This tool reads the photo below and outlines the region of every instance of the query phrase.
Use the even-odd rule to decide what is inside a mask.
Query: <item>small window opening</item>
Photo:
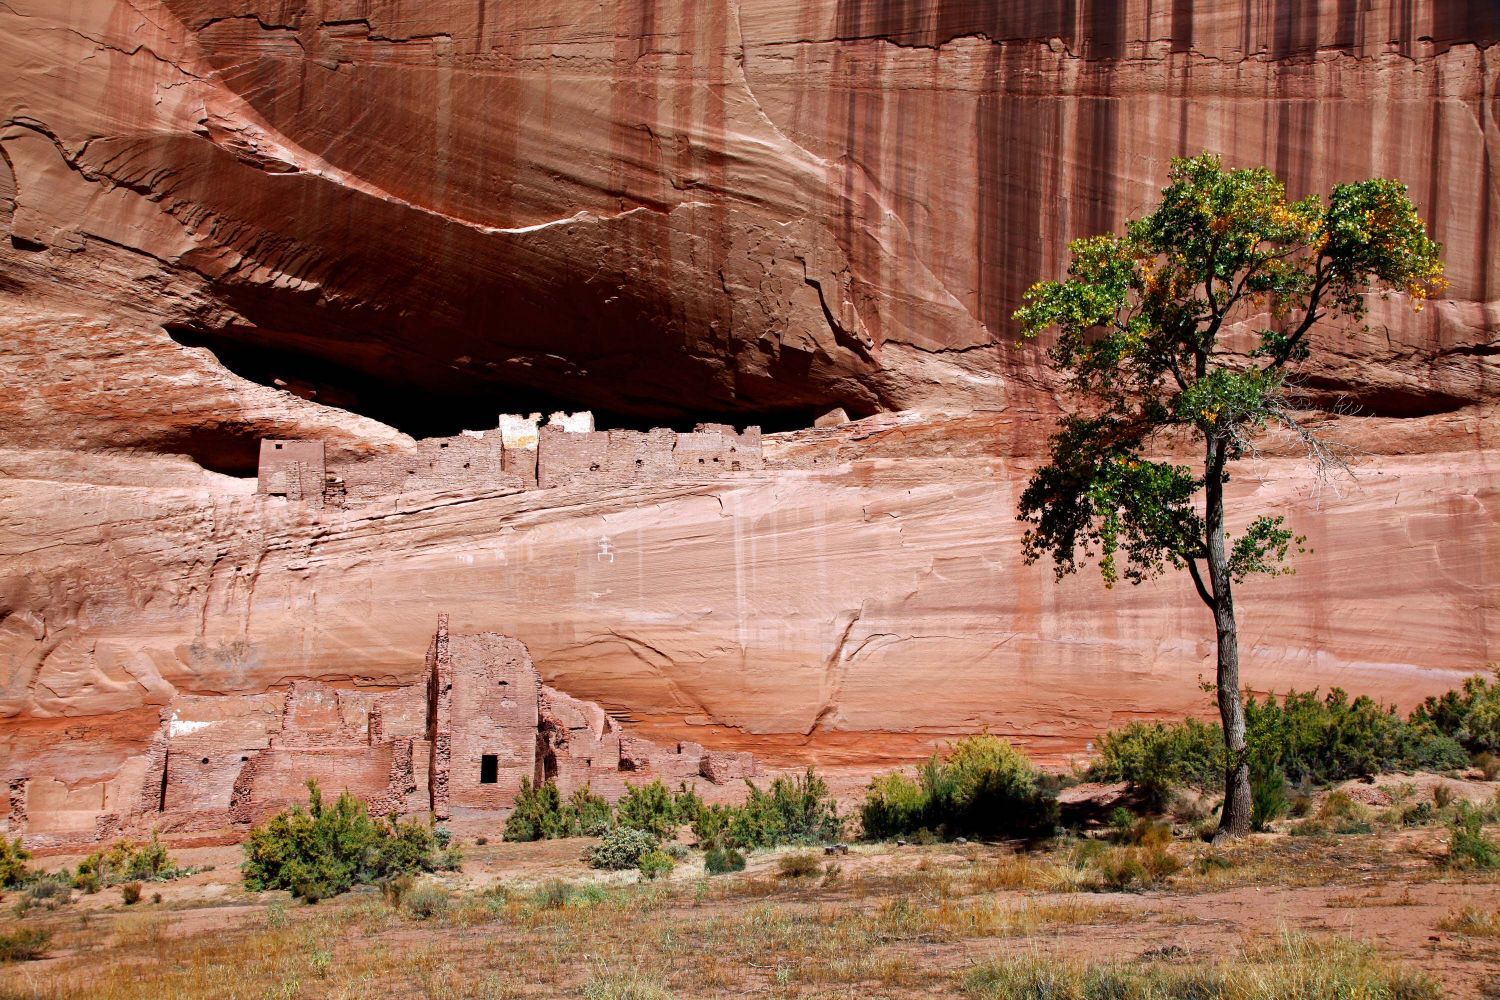
[[[248,756],[243,755],[240,759],[242,763],[248,762],[249,759]]]
[[[635,460],[635,465],[639,467],[643,465],[643,460],[639,458]]]
[[[498,755],[486,754],[481,756],[481,765],[480,784],[497,784],[498,772]]]
[[[210,763],[210,759],[207,757],[203,757],[201,760],[201,764],[206,765]]]
[[[274,450],[283,450],[283,443],[274,443]]]
[[[445,449],[449,447],[449,443],[445,442],[441,443],[440,444],[440,448]]]
[[[506,680],[498,680],[497,684],[502,687],[507,686],[509,682]]]
[[[466,462],[463,466],[464,469],[469,469],[471,464],[471,463]]]
[[[698,464],[705,464],[705,460],[703,458],[699,458],[698,460]]]

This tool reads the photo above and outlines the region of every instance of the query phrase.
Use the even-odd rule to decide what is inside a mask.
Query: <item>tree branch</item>
[[[1204,583],[1200,572],[1196,565],[1196,558],[1188,558],[1186,562],[1197,592],[1204,603],[1212,610],[1215,606],[1214,596],[1209,592]]]

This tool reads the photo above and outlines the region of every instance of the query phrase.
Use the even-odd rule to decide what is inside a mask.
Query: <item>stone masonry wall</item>
[[[594,431],[588,414],[554,414],[551,423],[537,430],[537,414],[527,418],[505,415],[500,429],[418,441],[412,450],[327,465],[322,441],[266,441],[262,443],[258,493],[335,506],[366,503],[386,497],[426,492],[516,490],[584,485],[614,486],[703,479],[764,468],[760,428],[754,426],[739,434],[731,425],[699,424],[693,432],[678,433],[668,429]]]
[[[748,754],[716,754],[693,742],[666,747],[629,735],[601,707],[543,685],[523,642],[495,633],[451,635],[444,615],[427,654],[427,682],[378,691],[336,687],[319,681],[295,680],[286,691],[257,695],[183,695],[166,708],[158,735],[116,782],[122,791],[91,808],[59,809],[59,801],[71,793],[52,775],[14,777],[0,823],[35,845],[81,844],[111,835],[214,830],[254,823],[289,805],[306,801],[308,778],[317,780],[327,800],[347,790],[365,801],[374,815],[391,816],[432,813],[441,819],[500,818],[511,808],[523,781],[555,781],[564,797],[586,786],[613,802],[626,792],[626,782],[723,782],[755,774],[755,762]],[[28,822],[28,804],[68,818],[43,828]]]

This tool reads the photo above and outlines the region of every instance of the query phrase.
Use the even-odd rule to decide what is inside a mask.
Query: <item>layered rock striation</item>
[[[370,742],[372,705],[424,680],[433,618],[448,610],[456,633],[504,632],[527,644],[543,682],[601,707],[558,710],[559,729],[602,738],[604,714],[631,728],[617,766],[652,766],[635,737],[678,746],[727,775],[746,750],[772,762],[906,762],[949,737],[987,727],[1055,759],[1080,752],[1104,725],[1210,709],[1195,684],[1212,670],[1211,628],[1184,580],[1110,591],[1022,564],[1014,503],[1060,408],[1038,344],[1017,349],[1006,317],[1029,282],[1061,273],[1067,237],[1112,228],[1147,206],[1172,156],[1208,148],[1277,170],[1297,195],[1373,174],[1402,177],[1444,248],[1453,288],[1419,314],[1399,297],[1373,300],[1367,327],[1320,330],[1303,392],[1313,420],[1361,457],[1358,483],[1322,484],[1288,442],[1272,437],[1236,477],[1235,511],[1284,513],[1312,542],[1297,576],[1248,586],[1241,602],[1246,682],[1256,691],[1338,686],[1406,704],[1500,658],[1500,486],[1495,435],[1500,316],[1498,7],[1488,2],[874,2],[766,0],[520,4],[476,0],[8,0],[0,5],[0,664],[0,774],[13,822],[84,835],[145,808],[175,710],[233,736],[184,761],[211,773],[211,807],[168,784],[167,811],[226,810],[293,781],[238,777],[305,703],[366,740],[344,777],[374,798],[423,795],[422,759]],[[506,443],[471,447],[503,489],[475,488],[435,440],[495,426],[496,413],[593,408],[606,430],[549,477]],[[257,492],[256,468],[264,441],[317,442],[324,471],[361,470],[326,507]],[[677,445],[699,422],[765,426],[759,461],[713,479],[677,476]]]

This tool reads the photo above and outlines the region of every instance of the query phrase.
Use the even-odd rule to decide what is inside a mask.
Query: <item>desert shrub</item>
[[[1467,765],[1467,755],[1459,745],[1435,726],[1402,718],[1392,706],[1381,706],[1366,695],[1350,699],[1346,692],[1336,687],[1320,700],[1315,692],[1288,692],[1279,703],[1273,695],[1262,702],[1252,698],[1246,704],[1247,738],[1253,755],[1274,757],[1289,780],[1329,783],[1351,778],[1401,770],[1447,770]]]
[[[1179,723],[1133,722],[1120,729],[1107,732],[1098,739],[1098,755],[1089,768],[1088,776],[1095,781],[1124,781],[1150,808],[1161,810],[1169,802],[1173,788],[1184,785],[1208,789],[1223,779],[1223,742],[1220,729],[1195,719],[1188,719]]]
[[[1252,948],[1245,954],[1215,962],[1170,963],[1137,961],[1093,961],[1033,952],[1002,957],[974,966],[962,980],[964,994],[986,1000],[1323,1000],[1358,997],[1367,1000],[1436,1000],[1445,995],[1435,980],[1382,959],[1372,947],[1338,939],[1305,937],[1287,934],[1274,944]]]
[[[32,874],[26,863],[32,855],[22,846],[22,840],[18,837],[11,841],[0,835],[0,889],[14,888],[23,885]]]
[[[572,884],[559,879],[551,879],[535,888],[530,895],[528,902],[533,909],[542,910],[554,910],[564,908],[578,893],[578,888]]]
[[[601,836],[613,825],[614,819],[612,808],[607,800],[585,785],[575,790],[569,798],[564,810],[564,816],[567,828],[578,835],[587,836]]]
[[[920,783],[899,772],[889,772],[872,778],[861,811],[861,824],[864,836],[871,839],[886,839],[908,833],[922,824],[927,804],[927,798]]]
[[[622,825],[610,830],[600,843],[587,852],[586,859],[591,867],[609,870],[625,870],[638,867],[641,856],[659,847],[660,839],[649,831]]]
[[[657,849],[644,852],[638,860],[637,867],[643,879],[652,880],[669,874],[675,867],[675,860],[663,850]]]
[[[1132,811],[1123,806],[1116,806],[1109,815],[1108,826],[1114,831],[1116,836],[1121,836],[1135,824],[1136,816]]]
[[[568,823],[563,815],[559,792],[555,784],[550,781],[534,786],[529,779],[523,779],[511,813],[507,819],[504,829],[504,839],[508,841],[531,841],[556,838],[567,836]]]
[[[125,883],[121,887],[121,893],[124,904],[128,906],[138,903],[142,894],[142,885],[138,882]]]
[[[448,891],[440,886],[428,884],[412,887],[404,896],[403,902],[406,912],[416,919],[425,920],[440,916],[448,910],[450,899]]]
[[[743,854],[731,848],[719,847],[715,846],[708,849],[705,854],[704,862],[706,872],[711,875],[742,871],[746,868],[746,860]]]
[[[804,844],[834,841],[841,835],[843,823],[838,815],[836,804],[826,783],[809,767],[804,774],[792,777],[778,776],[766,790],[747,780],[747,800],[740,806],[713,805],[701,807],[691,821],[693,832],[704,847],[731,847],[743,850],[789,844]]]
[[[869,785],[860,815],[866,837],[876,838],[915,834],[922,830],[937,830],[949,837],[964,835],[986,836],[1049,833],[1056,824],[1057,800],[1027,756],[1002,739],[986,734],[962,739],[944,756],[934,755],[920,768],[916,782],[898,773],[879,776]]]
[[[799,852],[781,857],[777,863],[778,873],[783,878],[807,878],[817,875],[821,869],[821,862],[817,856],[809,852]]]
[[[79,872],[74,879],[74,886],[86,894],[97,894],[102,887],[101,881],[97,875],[91,872]]]
[[[582,994],[585,1000],[674,1000],[673,995],[658,977],[635,970],[619,970],[615,971],[595,970],[583,984]]]
[[[1268,761],[1263,756],[1252,760],[1251,773],[1251,825],[1255,831],[1265,831],[1270,823],[1286,814],[1290,808],[1286,777],[1279,766]]]
[[[325,806],[316,781],[308,781],[309,801],[306,809],[297,804],[252,830],[242,846],[246,859],[242,866],[245,887],[252,891],[286,889],[309,903],[338,894],[359,883],[370,883],[391,875],[433,871],[438,864],[432,832],[416,819],[395,824],[371,819],[363,803],[346,791],[330,806]]]
[[[1452,738],[1472,753],[1500,753],[1500,669],[1496,669],[1493,681],[1477,674],[1465,680],[1461,689],[1428,698],[1411,715],[1413,723],[1426,723],[1438,732]]]
[[[189,870],[177,868],[155,834],[149,843],[137,845],[125,840],[118,841],[109,848],[91,853],[79,863],[74,880],[75,887],[87,890],[87,885],[94,884],[95,889],[130,881],[160,881],[187,874]]]
[[[616,811],[616,820],[620,826],[652,834],[658,841],[670,839],[683,820],[679,816],[673,794],[658,778],[648,784],[637,786],[627,783],[625,795],[619,800]]]
[[[1482,773],[1484,780],[1492,782],[1500,778],[1500,757],[1488,751],[1484,751],[1475,755],[1473,763]]]
[[[1432,800],[1437,809],[1446,809],[1454,802],[1456,795],[1454,788],[1446,782],[1433,786],[1432,795]]]
[[[51,933],[40,928],[25,927],[6,933],[0,933],[0,963],[35,960],[44,954],[51,940]]]
[[[382,898],[387,905],[394,909],[399,909],[406,896],[415,887],[415,880],[409,875],[402,874],[380,880],[379,887]]]
[[[1424,825],[1432,820],[1435,814],[1432,803],[1424,801],[1403,807],[1400,816],[1400,821],[1403,826],[1413,826]]]
[[[1449,867],[1464,869],[1491,869],[1500,868],[1500,847],[1485,834],[1483,827],[1483,813],[1467,802],[1461,802],[1451,823],[1448,856]]]

